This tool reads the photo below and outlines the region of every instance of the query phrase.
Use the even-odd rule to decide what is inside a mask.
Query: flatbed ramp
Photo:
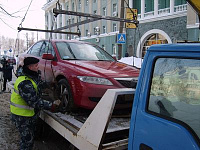
[[[41,111],[40,118],[44,121],[74,146],[81,150],[89,150],[110,149],[116,149],[118,150],[127,149],[128,145],[128,137],[130,121],[130,117],[112,117],[113,112],[118,95],[127,95],[135,93],[135,89],[129,88],[121,88],[119,89],[108,89],[97,105],[94,109],[89,116],[74,115],[58,113],[52,113],[48,111]],[[8,83],[8,86],[12,91],[14,86],[13,82]]]
[[[46,122],[50,126],[61,135],[77,148],[81,150],[87,150],[110,149],[127,149],[128,143],[128,136],[130,121],[130,117],[121,117],[113,118],[112,115],[113,111],[116,101],[118,95],[130,94],[134,94],[135,89],[123,88],[125,89],[108,89],[100,101],[95,108],[88,117],[79,115],[79,116],[75,115],[58,113],[52,113],[48,111],[41,111],[40,118]]]

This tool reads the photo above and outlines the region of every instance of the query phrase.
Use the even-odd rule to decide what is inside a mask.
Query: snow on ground
[[[138,68],[141,68],[142,63],[143,59],[131,56],[132,57],[123,57],[119,60],[118,61],[129,65],[134,66]]]

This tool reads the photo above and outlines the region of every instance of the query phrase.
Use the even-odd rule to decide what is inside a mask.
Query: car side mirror
[[[51,60],[55,59],[53,58],[55,57],[51,54],[44,53],[42,56],[42,59]]]

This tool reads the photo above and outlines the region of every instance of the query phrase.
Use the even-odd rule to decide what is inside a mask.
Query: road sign
[[[126,19],[133,20],[137,20],[137,9],[134,9],[126,8]],[[136,24],[132,23],[126,23],[126,28],[136,28]]]
[[[12,49],[9,49],[9,52],[12,52]]]
[[[125,44],[126,42],[126,34],[120,33],[117,35],[117,43],[120,44]]]

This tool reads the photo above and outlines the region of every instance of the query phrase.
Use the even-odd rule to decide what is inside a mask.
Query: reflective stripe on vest
[[[10,102],[10,104],[16,107],[30,110],[34,110],[34,108],[27,106],[16,104],[12,102]]]
[[[27,104],[22,98],[19,94],[18,87],[18,86],[22,81],[26,80],[30,80],[32,82],[33,86],[36,90],[37,93],[37,86],[35,82],[30,78],[26,76],[21,76],[19,77],[18,77],[14,85],[14,90],[11,96],[11,100],[10,107],[11,113],[21,116],[26,116],[30,117],[34,115],[35,114],[34,109],[34,108],[28,106]]]

